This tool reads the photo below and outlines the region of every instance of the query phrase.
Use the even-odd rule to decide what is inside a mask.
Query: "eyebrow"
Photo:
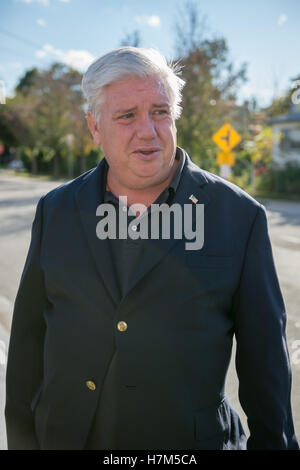
[[[155,108],[170,108],[170,104],[166,102],[167,103],[155,104],[152,106]]]
[[[113,116],[115,116],[129,113],[134,111],[138,108],[136,106],[131,108],[126,109],[122,109],[116,110],[113,114]],[[170,104],[166,102],[166,103],[153,104],[152,107],[153,108],[157,109],[166,108],[170,108]]]

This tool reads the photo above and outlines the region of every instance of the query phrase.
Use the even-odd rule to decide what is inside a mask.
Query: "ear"
[[[89,129],[93,137],[93,139],[96,145],[101,145],[101,141],[100,134],[98,127],[98,125],[94,117],[91,113],[92,112],[88,111],[87,116],[87,121]]]

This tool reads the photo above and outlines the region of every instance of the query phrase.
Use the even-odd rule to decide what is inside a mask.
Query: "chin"
[[[162,175],[166,174],[166,169],[164,168],[160,165],[155,165],[155,166],[143,168],[135,172],[136,177],[138,177],[142,178],[144,177],[146,178],[159,179],[157,180],[161,179]]]

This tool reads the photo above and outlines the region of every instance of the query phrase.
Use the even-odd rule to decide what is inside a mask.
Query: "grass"
[[[16,176],[26,178],[31,178],[42,181],[59,181],[63,182],[68,181],[68,179],[64,177],[58,177],[54,178],[53,175],[45,174],[40,174],[34,175],[28,171],[26,170],[14,170],[9,168],[5,165],[1,165],[0,168],[0,172],[6,175],[12,176]]]
[[[259,190],[255,190],[248,193],[255,198],[260,198],[276,200],[284,200],[289,201],[300,202],[300,198],[299,195],[288,194],[284,193],[276,193]]]

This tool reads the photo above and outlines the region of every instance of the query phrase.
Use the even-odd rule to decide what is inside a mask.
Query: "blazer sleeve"
[[[236,359],[236,367],[239,380],[239,397],[241,405],[247,415],[250,434],[247,444],[247,449],[299,449],[294,431],[290,400],[291,386],[291,370],[285,332],[286,322],[285,308],[274,264],[271,245],[268,233],[266,213],[263,206],[259,205],[249,236],[240,283],[234,298],[235,332],[237,342]]]
[[[40,250],[42,231],[42,215],[43,197],[38,203],[32,227],[31,241],[15,302],[9,346],[6,376],[6,404],[5,409],[8,449],[40,449],[35,434],[33,412],[30,406],[41,384],[43,375],[43,351],[45,328],[43,313],[46,302],[46,297],[42,270],[40,264]]]

